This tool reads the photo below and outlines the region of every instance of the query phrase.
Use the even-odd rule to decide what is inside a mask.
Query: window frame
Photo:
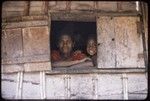
[[[77,13],[73,12],[69,13],[68,12],[64,12],[60,11],[62,12],[49,12],[48,15],[48,19],[49,17],[48,21],[49,25],[48,23],[49,31],[49,37],[51,37],[51,21],[72,21],[87,22],[94,22],[96,23],[96,27],[97,26],[96,15],[95,14],[91,16],[91,13],[87,13],[81,14],[81,12]],[[64,67],[64,68],[62,67],[54,69],[52,66],[51,57],[51,47],[49,47],[50,51],[50,57],[51,67],[51,71],[55,72],[56,71],[61,71],[59,72],[67,71],[68,71],[68,72],[73,70],[74,71],[86,70],[88,68],[88,72],[89,71],[92,71],[94,69],[99,69],[97,68],[98,66],[98,65],[91,67],[81,67],[81,70],[80,68],[74,69],[75,68]],[[74,18],[79,15],[82,15],[82,17],[78,19]],[[49,41],[50,45],[48,46],[51,46],[51,40]],[[96,37],[97,35],[97,28],[96,29]],[[85,15],[87,19],[84,19],[84,17]],[[86,16],[89,15],[90,15],[90,17]],[[63,15],[63,17],[61,16],[59,15]],[[97,42],[97,37],[96,40]],[[89,21],[88,20],[89,18]],[[96,60],[97,62],[97,59]]]
[[[110,73],[114,73],[118,72],[117,73],[138,72],[145,72],[145,68],[132,68],[128,67],[130,68],[124,67],[126,68],[122,67],[124,68],[98,68],[98,64],[97,65],[97,66],[92,67],[94,68],[88,69],[70,69],[68,68],[60,70],[54,70],[52,69],[53,67],[51,69],[51,71],[50,71],[45,72],[49,74],[53,74],[57,73],[55,74],[59,73],[57,74],[68,73],[107,73],[105,72]],[[90,21],[92,21],[96,22],[96,28],[97,26],[97,21],[98,17],[103,16],[117,17],[122,16],[139,16],[139,12],[131,13],[130,12],[120,13],[111,12],[109,13],[103,12],[105,13],[101,12],[103,13],[93,13],[93,15],[92,15],[94,19],[95,20],[91,20],[89,17]],[[49,19],[49,28],[51,28],[51,21],[63,21],[61,20],[63,19],[59,19],[59,15],[61,15],[62,13],[62,15],[66,14],[67,16],[68,12],[59,11],[57,12],[52,12],[52,11],[48,13],[50,21]],[[73,17],[73,14],[78,15],[91,15],[91,13],[86,12],[86,11],[81,14],[80,10],[79,12],[69,12],[70,15],[71,13]],[[77,19],[71,18],[67,20],[68,22],[68,20],[71,21],[80,21],[83,19]],[[97,39],[97,41],[97,52],[98,52],[98,46],[99,44]],[[98,34],[97,30],[98,32],[97,28],[96,31],[97,36],[98,38]],[[97,59],[96,59],[98,63],[98,61],[98,54],[97,55]],[[49,35],[51,34],[49,30],[49,34],[50,33]],[[64,21],[66,21],[66,20],[62,20]],[[56,17],[58,18],[55,18]],[[72,19],[74,20],[71,20]],[[51,54],[51,51],[50,52]]]

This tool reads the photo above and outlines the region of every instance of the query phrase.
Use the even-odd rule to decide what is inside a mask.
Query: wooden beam
[[[48,11],[49,1],[44,1],[44,10],[46,16],[48,13]]]
[[[142,36],[143,48],[144,59],[146,71],[148,70],[148,61],[147,52],[146,49],[147,51],[146,46],[146,41],[145,34],[146,36],[145,30],[145,26],[146,28],[145,23],[146,23],[145,20],[145,16],[144,5],[141,1],[140,4],[142,15],[140,16],[141,26],[142,30],[141,31]]]
[[[122,2],[119,2],[118,0],[117,5],[117,11],[121,11],[122,9]]]
[[[130,67],[126,68],[109,68],[105,69],[107,68],[102,68],[98,69],[95,67],[89,68],[85,67],[84,69],[72,69],[66,68],[68,69],[64,69],[58,70],[60,69],[55,69],[53,68],[52,70],[48,71],[46,71],[46,74],[52,75],[57,74],[55,75],[60,74],[82,74],[97,73],[101,73],[103,74],[108,73],[113,74],[128,73],[145,73],[145,68],[128,68]]]
[[[24,13],[25,16],[28,16],[29,15],[30,5],[30,1],[26,1]]]
[[[33,27],[43,26],[47,26],[48,25],[48,21],[46,20],[42,20],[40,21],[27,21],[17,22],[7,23],[6,29],[13,28],[20,28]]]

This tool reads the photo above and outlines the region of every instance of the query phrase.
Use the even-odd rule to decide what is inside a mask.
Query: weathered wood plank
[[[70,98],[73,99],[93,99],[94,95],[94,89],[93,87],[95,86],[92,81],[92,75],[89,74],[85,75],[87,74],[82,75],[83,74],[79,75],[70,75],[71,79],[70,77],[70,83],[69,81],[70,85]]]
[[[71,1],[71,10],[90,10],[94,9],[94,2],[92,1]]]
[[[11,16],[11,20],[8,16],[8,18],[3,18],[2,21],[4,23],[14,23],[12,22],[16,23],[15,22],[17,23],[21,22],[32,21],[30,22],[35,21],[44,21],[48,19],[48,16],[46,15],[34,15],[30,16],[32,15],[28,16],[30,14],[25,14],[26,16],[12,17]],[[28,13],[28,11],[25,12]]]
[[[105,2],[107,1],[101,1],[96,3],[99,3],[96,5],[98,5],[97,9],[103,11],[117,11],[117,2],[112,2],[114,1],[110,2],[112,1]]]
[[[99,97],[97,98],[101,98],[101,96],[106,96],[104,97],[109,96],[120,94],[122,94],[123,91],[121,75],[119,74],[112,74],[114,75],[110,74],[98,74],[97,79],[98,77],[98,95]]]
[[[49,55],[50,52],[48,51],[50,50],[49,47],[49,36],[48,27],[46,26],[42,27],[36,27],[24,28],[23,31],[23,36],[24,52],[24,56],[28,56],[43,55]]]
[[[65,10],[66,8],[66,1],[49,1],[49,3],[48,7],[49,11],[60,10]]]
[[[40,71],[51,70],[51,62],[40,62],[36,63],[25,63],[24,66],[24,71],[27,72]]]
[[[81,13],[72,13],[58,12],[54,12],[50,14],[52,15],[51,16],[52,20],[57,21],[65,20],[66,21],[82,21],[91,22],[96,21],[96,15],[93,13],[83,13],[85,14]]]
[[[137,68],[139,69],[135,68],[128,68],[130,67],[126,68],[128,67],[120,68],[115,68],[117,69],[112,68],[106,69],[108,68],[94,69],[90,69],[88,68],[87,70],[87,66],[86,68],[81,70],[82,69],[78,69],[66,70],[67,69],[57,70],[48,71],[45,73],[50,74],[81,74],[96,73],[103,73],[101,74],[109,73],[113,74],[124,73],[145,73],[146,72],[145,68]]]
[[[24,6],[25,2],[26,1],[6,1],[4,2],[3,3],[3,8],[4,6],[9,7],[20,7]]]
[[[30,10],[29,15],[40,15],[45,14],[44,10],[45,6],[45,2],[43,1],[31,1],[30,4]]]
[[[15,73],[11,74],[13,73],[9,74],[1,74],[1,89],[2,87],[1,92],[3,100],[4,99],[15,99],[16,92],[16,88],[17,82],[16,84],[17,80],[17,74]]]
[[[126,75],[128,76],[128,89],[129,91],[127,92],[132,93],[137,93],[145,91],[143,90],[147,91],[148,94],[148,80],[146,76],[146,74],[142,73],[140,74],[130,74]]]
[[[2,64],[11,64],[24,63],[37,62],[47,62],[51,60],[49,58],[51,57],[48,55],[37,55],[35,56],[29,56],[17,58],[14,58],[2,59]]]
[[[43,26],[48,25],[48,21],[44,20],[40,21],[27,21],[17,22],[7,23],[6,29],[7,28],[21,28],[30,27],[39,26]]]
[[[5,18],[10,17],[8,18],[13,17],[23,16],[24,14],[24,12],[22,11],[9,11],[5,12],[2,12],[2,18]]]
[[[129,2],[121,2],[121,10],[124,11],[136,11],[136,2],[135,1],[131,1]]]
[[[31,72],[33,73],[24,73],[23,84],[22,95],[22,99],[40,99],[40,77],[39,72],[35,73]]]
[[[3,48],[2,52],[3,56],[2,54],[3,58],[2,56],[3,59],[13,58],[11,59],[15,58],[22,57],[23,53],[23,48],[22,43],[23,45],[22,40],[22,30],[19,28],[15,29],[10,29],[4,30],[4,33],[2,35],[2,48],[3,46],[2,50]]]
[[[30,61],[28,60],[27,62],[21,61],[17,62],[19,61],[15,62],[17,61],[10,63],[6,63],[0,66],[2,66],[2,73],[12,73],[22,71],[29,72],[40,71],[51,70],[51,62],[44,62],[43,60],[34,62],[35,61]]]
[[[24,67],[23,68],[23,64],[16,64],[12,65],[13,64],[9,65],[1,65],[2,67],[2,73],[11,73],[16,72],[23,71]]]
[[[142,57],[140,58],[138,58],[138,54],[141,54],[143,50],[141,40],[140,42],[141,38],[141,34],[140,36],[137,32],[137,26],[136,22],[138,21],[138,17],[115,17],[114,19],[115,25],[116,41],[116,63],[117,61],[116,65],[118,68],[121,67],[143,67],[143,65],[144,61]],[[143,60],[143,64],[142,62]]]
[[[97,59],[98,63],[97,61],[98,65],[98,68],[114,68],[115,66],[115,39],[114,26],[114,22],[113,18],[109,17],[99,17],[97,20],[97,33],[98,49],[97,55],[98,57]]]
[[[9,12],[14,11],[22,11],[23,12],[25,8],[23,7],[18,7],[16,6],[12,7],[14,6],[8,7],[6,6],[2,8],[3,13],[4,12],[8,12],[9,10]]]
[[[123,94],[113,94],[111,95],[104,95],[98,96],[98,99],[107,100],[123,100]]]
[[[44,1],[30,1],[30,6],[33,7],[39,7],[43,6]]]
[[[49,99],[65,99],[66,98],[65,91],[65,75],[47,75],[46,78],[46,98]]]
[[[39,15],[37,16],[24,16],[22,17],[22,21],[34,21],[35,20],[37,21],[40,20],[38,21],[43,20],[48,20],[48,16],[44,15]]]
[[[129,100],[143,100],[147,99],[148,94],[142,93],[134,93],[136,94],[132,93],[134,94],[129,94]]]

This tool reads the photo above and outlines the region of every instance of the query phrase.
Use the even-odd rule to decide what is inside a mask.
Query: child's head
[[[88,54],[92,56],[96,54],[97,50],[96,45],[96,38],[91,36],[91,37],[88,38],[87,43],[87,48],[86,49]]]

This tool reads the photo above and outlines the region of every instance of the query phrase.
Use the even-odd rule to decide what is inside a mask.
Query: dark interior
[[[85,53],[86,55],[86,43],[87,39],[89,36],[93,36],[96,37],[96,22],[84,22],[68,21],[52,21],[51,24],[51,35],[50,33],[51,37],[50,36],[51,40],[51,50],[58,50],[57,44],[59,36],[63,33],[69,33],[72,37],[75,43],[75,45],[73,49],[73,50],[77,50],[78,49]]]

